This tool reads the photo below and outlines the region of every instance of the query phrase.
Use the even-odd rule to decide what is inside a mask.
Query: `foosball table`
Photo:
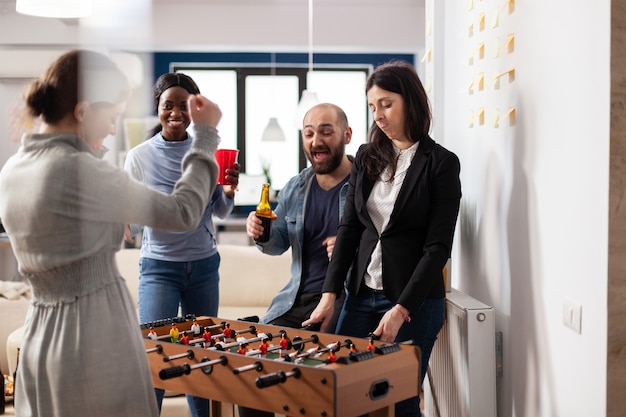
[[[352,417],[368,413],[372,416],[393,416],[395,403],[418,395],[419,349],[407,344],[387,344],[369,339],[351,338],[303,329],[285,328],[239,320],[227,320],[211,317],[179,318],[141,324],[155,387],[205,398],[212,399],[212,417],[222,417],[233,414],[222,403],[235,404],[289,416]]]

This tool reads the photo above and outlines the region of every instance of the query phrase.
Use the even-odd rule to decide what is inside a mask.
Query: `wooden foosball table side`
[[[155,387],[211,399],[213,417],[234,417],[234,404],[290,416],[349,417],[369,413],[373,417],[393,416],[394,403],[418,395],[419,350],[413,346],[397,345],[387,354],[376,354],[368,352],[369,340],[350,338],[357,352],[362,352],[361,360],[355,360],[347,347],[340,348],[336,353],[337,362],[325,363],[321,360],[311,360],[307,363],[288,362],[283,359],[273,359],[174,343],[163,340],[144,340]],[[211,326],[212,332],[220,333],[219,323],[228,322],[233,330],[245,332],[241,335],[251,339],[254,333],[247,331],[253,325],[256,332],[277,335],[283,330],[291,340],[307,341],[306,347],[324,347],[343,342],[347,344],[347,337],[316,332],[214,318],[202,317],[197,320],[202,327]],[[180,331],[190,331],[191,321],[176,323]],[[166,325],[156,333],[165,334],[170,331]],[[163,379],[163,375],[174,373],[179,376]],[[266,382],[259,387],[259,379]],[[384,344],[375,342],[378,347]]]

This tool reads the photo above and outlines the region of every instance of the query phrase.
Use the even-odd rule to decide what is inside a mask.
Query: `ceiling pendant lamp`
[[[262,134],[261,141],[266,142],[276,142],[285,141],[285,135],[283,131],[280,126],[276,117],[270,117],[269,121]]]
[[[93,7],[92,0],[16,0],[16,11],[22,14],[41,17],[62,18],[77,18],[90,16],[93,11]]]
[[[296,111],[294,123],[297,129],[301,129],[304,116],[310,108],[319,103],[319,99],[316,92],[306,89],[302,91],[302,95]],[[308,15],[308,71],[313,72],[313,0],[309,0]]]
[[[263,132],[261,137],[261,141],[266,142],[278,142],[285,141],[285,135],[276,117],[270,117],[268,123]],[[271,79],[272,83],[271,92],[271,101],[272,112],[274,109],[274,93],[275,87],[274,83],[275,79],[275,53],[271,53]]]

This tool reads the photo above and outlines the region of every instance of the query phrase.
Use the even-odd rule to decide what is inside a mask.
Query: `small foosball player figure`
[[[289,347],[289,341],[287,338],[285,333],[282,333],[281,335],[281,339],[279,343],[280,347],[280,351],[281,355],[287,351]]]
[[[212,335],[208,330],[209,329],[205,327],[202,337],[204,340],[204,347],[210,347],[211,343]]]
[[[327,345],[326,348],[329,350],[339,350],[341,343],[337,341]]]
[[[338,360],[337,359],[335,352],[335,349],[331,349],[329,352],[329,356],[327,360],[329,364],[330,363],[334,363]]]
[[[269,339],[267,338],[263,338],[265,339],[262,339],[258,349],[259,350],[261,355],[264,356],[267,354],[269,345]]]
[[[245,355],[247,351],[248,349],[249,351],[249,347],[248,345],[244,343],[240,343],[237,352],[238,354]]]
[[[230,328],[230,324],[228,323],[227,322],[224,326],[223,332],[224,336],[227,340],[232,338],[233,332],[234,331]]]
[[[373,341],[373,339],[371,338],[369,338],[367,349],[369,351],[374,350],[375,348]]]
[[[189,345],[190,344],[190,340],[189,336],[188,336],[186,331],[184,331],[183,330],[182,335],[180,338],[180,343],[185,345]]]
[[[201,328],[197,321],[198,320],[194,320],[192,326],[191,325],[191,330],[195,337],[199,336],[201,332]]]
[[[153,327],[150,327],[150,329],[147,335],[148,338],[152,340],[157,340],[158,337],[156,332]]]
[[[234,338],[236,342],[243,343],[246,341],[246,338],[235,331],[234,334],[233,338]]]
[[[170,339],[172,343],[177,343],[179,339],[179,331],[176,325],[173,321],[172,326],[169,332],[171,338]]]
[[[225,339],[221,337],[219,337],[215,339],[215,342],[213,346],[216,347],[221,350],[224,350],[225,343]]]

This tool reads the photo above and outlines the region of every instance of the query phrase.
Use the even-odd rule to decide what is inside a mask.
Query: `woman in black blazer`
[[[421,382],[425,375],[431,350],[444,321],[445,293],[442,270],[450,255],[461,195],[460,164],[456,155],[437,144],[428,135],[431,119],[427,95],[413,66],[403,62],[393,62],[378,66],[368,78],[366,88],[368,103],[374,117],[367,144],[361,145],[352,168],[344,214],[339,227],[335,246],[325,280],[322,299],[309,319],[303,325],[322,322],[322,331],[333,312],[333,303],[345,284],[347,295],[336,329],[337,334],[366,338],[371,332],[385,342],[412,340],[421,350]],[[419,396],[396,404],[395,416],[420,416]]]

